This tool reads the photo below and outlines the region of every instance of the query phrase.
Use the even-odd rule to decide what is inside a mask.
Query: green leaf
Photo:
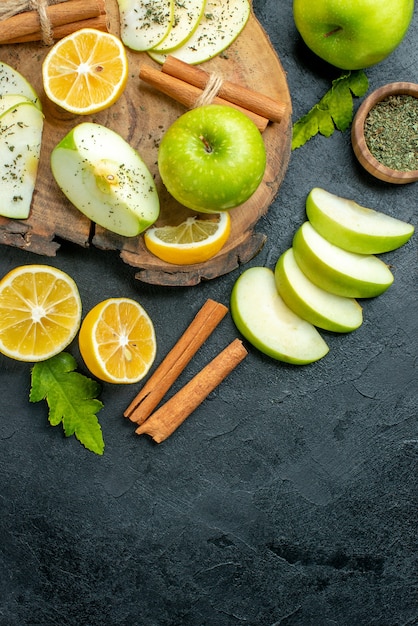
[[[96,415],[103,406],[102,402],[96,399],[101,387],[97,382],[75,371],[77,364],[74,358],[65,351],[47,360],[37,363],[32,367],[31,379],[30,402],[36,402],[46,399],[49,409],[48,419],[51,425],[55,426],[62,422],[65,435],[70,436],[74,434],[79,441],[89,450],[102,456],[104,449],[104,443],[101,428]]]
[[[292,150],[301,146],[318,133],[319,127],[318,121],[318,117],[312,111],[296,122],[293,127],[292,144]]]
[[[296,122],[293,126],[292,150],[300,147],[319,132],[326,137],[331,136],[336,128],[343,132],[350,126],[353,118],[353,95],[359,97],[364,95],[368,88],[368,80],[363,70],[359,70],[343,74],[332,82],[332,87],[310,111]]]
[[[318,128],[319,132],[326,137],[331,136],[334,131],[334,124],[332,118],[331,118],[327,109],[322,109],[319,107],[317,108]]]
[[[366,74],[362,71],[357,71],[351,73],[348,79],[349,83],[350,89],[354,95],[358,97],[362,97],[367,92],[369,85],[368,80]]]

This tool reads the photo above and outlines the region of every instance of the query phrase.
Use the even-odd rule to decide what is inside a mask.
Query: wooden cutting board
[[[152,284],[178,286],[191,286],[227,273],[252,259],[264,245],[265,237],[254,230],[259,218],[266,213],[277,193],[286,172],[290,156],[291,136],[291,100],[284,70],[265,32],[252,13],[240,36],[224,54],[201,65],[206,71],[221,74],[225,79],[239,83],[262,92],[286,104],[286,111],[281,123],[270,123],[263,134],[267,153],[267,166],[264,178],[256,193],[243,205],[231,210],[232,225],[231,236],[221,252],[205,263],[186,266],[169,265],[147,252],[142,237],[128,238],[116,235],[92,223],[70,204],[53,180],[49,163],[51,149],[77,124],[84,121],[98,122],[116,131],[138,151],[155,177],[161,204],[161,212],[158,224],[180,222],[192,212],[176,203],[166,191],[159,176],[157,165],[158,146],[164,133],[173,121],[185,111],[184,107],[145,84],[138,76],[141,63],[160,68],[147,54],[128,51],[130,72],[127,87],[118,102],[108,109],[92,116],[74,116],[60,112],[47,101],[42,88],[41,67],[48,48],[41,43],[6,45],[0,46],[0,60],[17,69],[30,81],[39,94],[45,115],[41,157],[30,216],[27,220],[19,221],[0,217],[0,243],[47,256],[55,256],[63,239],[84,247],[94,246],[105,251],[119,251],[121,259],[135,269],[136,279]],[[107,0],[107,7],[111,32],[119,35],[119,17],[116,0]]]

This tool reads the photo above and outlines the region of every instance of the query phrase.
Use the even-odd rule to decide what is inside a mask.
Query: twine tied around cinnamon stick
[[[209,73],[200,68],[186,63],[168,54],[160,71],[147,64],[142,65],[139,72],[139,77],[146,83],[190,109],[209,103],[227,105],[237,109],[246,114],[256,125],[262,133],[270,121],[279,123],[285,114],[287,105],[266,95],[227,80],[222,79],[217,73]]]
[[[219,75],[215,73],[210,73],[205,87],[200,96],[195,100],[194,109],[204,105],[211,104],[218,94],[222,87],[223,83],[223,78]]]
[[[8,1],[4,2],[0,0],[0,44],[11,44],[38,41],[42,41],[47,45],[52,45],[54,41],[62,38],[82,28],[93,28],[103,31],[109,31],[109,26],[105,0],[24,0],[17,3],[13,0],[13,9]]]
[[[49,18],[47,12],[48,3],[47,0],[29,0],[29,8],[38,12],[42,36],[42,40],[45,45],[51,45],[54,43],[52,26]]]
[[[32,5],[34,0],[2,0],[0,7],[0,20],[5,20],[19,13],[33,9]],[[67,1],[65,0],[49,0],[49,4],[56,4]]]

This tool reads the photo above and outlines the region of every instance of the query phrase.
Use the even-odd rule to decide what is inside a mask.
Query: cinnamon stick
[[[106,15],[105,0],[69,0],[57,4],[51,5],[46,8],[46,14],[52,29],[55,38],[59,38],[59,32],[58,28],[66,25],[75,24],[71,32],[81,27],[79,23]],[[19,13],[0,22],[0,44],[20,42],[21,41],[36,41],[42,39],[42,31],[39,16],[36,10]]]
[[[193,108],[203,91],[195,86],[157,70],[148,65],[143,65],[140,69],[139,75],[142,80],[175,100],[189,108]],[[237,109],[246,114],[256,125],[262,133],[267,126],[269,120],[253,112],[217,96],[211,101],[215,104],[227,105]]]
[[[248,353],[241,340],[235,339],[179,391],[146,420],[135,432],[139,435],[146,434],[150,435],[155,442],[160,443],[169,437],[221,382],[232,372]]]
[[[275,100],[266,95],[230,81],[224,80],[218,92],[219,97],[241,107],[270,120],[274,122],[280,122],[284,115],[286,107],[284,103]],[[190,65],[170,55],[168,55],[162,67],[162,72],[195,86],[203,90],[207,84],[210,76],[206,71],[199,67]]]
[[[54,28],[53,34],[56,41],[82,28],[93,28],[108,33],[109,27],[108,19],[106,15],[101,15],[94,18],[83,20],[61,25]],[[43,35],[41,31],[37,31],[23,36],[8,40],[7,43],[10,44],[30,42],[40,41],[43,39]]]
[[[213,300],[209,299],[205,303],[186,330],[125,411],[124,416],[135,422],[140,424],[146,420],[198,350],[224,317],[228,310],[226,306]]]

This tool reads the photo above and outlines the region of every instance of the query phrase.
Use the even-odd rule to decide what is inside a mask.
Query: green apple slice
[[[306,204],[307,215],[310,222],[321,235],[333,244],[352,252],[363,254],[377,254],[393,250],[405,244],[410,238],[414,232],[414,227],[410,224],[388,215],[362,206],[352,200],[339,197],[320,188],[313,188],[307,197]]]
[[[125,45],[135,51],[146,51],[158,45],[167,35],[172,27],[174,14],[174,0],[118,0],[121,38]]]
[[[97,123],[84,122],[72,129],[53,150],[51,156],[51,169],[56,182],[68,199],[84,214],[94,222],[115,233],[129,237],[136,236],[156,221],[159,214],[159,199],[154,180],[146,165],[137,152],[117,133]]]
[[[278,360],[289,363],[301,365],[311,363],[320,359],[328,353],[329,348],[315,327],[301,318],[288,308],[277,291],[274,274],[268,267],[253,267],[243,272],[234,285],[231,295],[231,314],[234,322],[240,332],[251,344],[262,352]]]
[[[16,70],[4,62],[0,62],[0,95],[3,96],[10,94],[18,94],[26,96],[30,100],[41,110],[41,103],[37,94],[31,84],[27,81],[25,77]]]
[[[23,102],[29,103],[33,105],[34,103],[30,99],[23,95],[17,94],[9,94],[5,95],[0,95],[0,116],[8,110],[14,107],[14,106]]]
[[[394,279],[393,275],[385,263],[373,255],[362,255],[347,251],[331,243],[317,232],[308,220],[296,232],[293,241],[293,249],[296,261],[301,269],[312,282],[323,289],[337,295],[353,298],[365,298],[374,297],[384,292],[392,283]]]
[[[10,218],[19,219],[25,219],[29,216],[31,203],[39,164],[43,126],[43,114],[40,110],[31,100],[22,101],[7,109],[0,117],[0,178],[1,182],[0,205],[0,215]]]
[[[322,289],[310,281],[297,265],[292,247],[280,256],[275,268],[275,274],[276,286],[280,295],[289,308],[299,316],[314,325],[325,330],[342,333],[354,331],[361,325],[363,320],[362,309],[355,299],[335,295]]]
[[[248,0],[230,0],[224,3],[217,0],[207,0],[202,17],[197,27],[184,45],[174,50],[170,53],[174,57],[192,65],[200,64],[216,56],[229,47],[242,31],[249,18],[251,8]],[[158,63],[163,64],[167,55],[148,50],[149,56]]]
[[[174,0],[174,16],[172,26],[165,38],[153,49],[154,53],[167,54],[183,45],[192,35],[198,26],[203,14],[206,0]]]

